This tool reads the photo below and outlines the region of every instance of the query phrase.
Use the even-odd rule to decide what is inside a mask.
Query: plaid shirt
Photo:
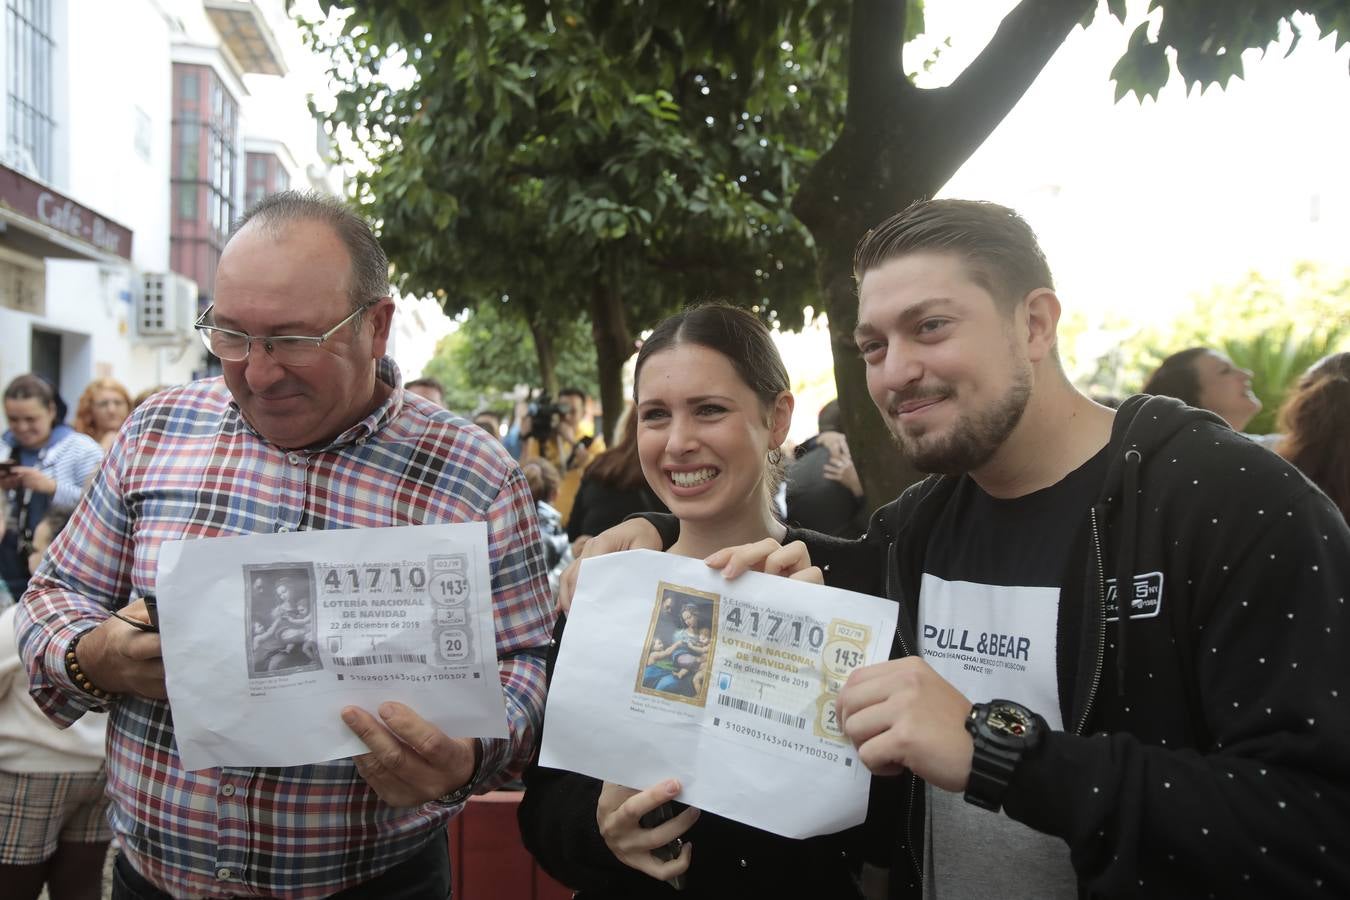
[[[154,593],[158,550],[163,541],[247,534],[478,521],[487,522],[497,645],[511,738],[486,741],[476,790],[486,790],[522,772],[534,748],[545,696],[544,655],[553,621],[534,508],[524,477],[502,447],[475,426],[402,391],[398,368],[387,358],[379,363],[379,378],[395,387],[386,403],[321,449],[286,452],[266,442],[245,422],[221,378],[200,381],[156,395],[137,409],[119,435],[87,497],[33,578],[16,626],[35,701],[58,723],[71,723],[96,704],[65,675],[63,653],[75,637],[94,627],[130,598]],[[173,895],[322,897],[367,880],[416,853],[460,809],[434,804],[396,810],[381,802],[347,759],[296,767],[183,770],[175,748],[170,706],[166,703],[127,695],[111,705],[107,766],[112,825],[136,870]]]

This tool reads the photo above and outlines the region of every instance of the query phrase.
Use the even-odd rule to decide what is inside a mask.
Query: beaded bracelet
[[[114,695],[109,692],[95,686],[81,668],[76,653],[77,645],[84,635],[80,634],[72,641],[65,653],[65,667],[67,675],[79,689],[99,700],[104,701],[112,699]]]

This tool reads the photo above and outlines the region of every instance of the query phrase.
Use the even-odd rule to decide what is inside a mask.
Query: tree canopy
[[[452,310],[503,298],[527,320],[547,309],[591,318],[604,404],[619,401],[618,367],[633,348],[633,333],[679,304],[708,295],[733,299],[791,327],[807,305],[828,309],[840,406],[870,501],[883,502],[915,476],[898,458],[871,406],[852,338],[857,304],[851,270],[853,248],[867,230],[916,199],[934,195],[1008,114],[1070,32],[1100,13],[1125,21],[1125,0],[1052,0],[1023,0],[1009,12],[988,44],[954,81],[941,88],[919,88],[908,73],[905,43],[924,27],[919,0],[709,0],[692,4],[655,0],[450,0],[356,0],[346,6],[344,33],[329,43],[345,86],[331,121],[361,142],[375,165],[358,182],[358,197],[377,220],[406,290],[436,292]],[[1152,22],[1140,25],[1112,72],[1118,95],[1155,96],[1174,66],[1189,86],[1224,85],[1241,70],[1241,51],[1271,44],[1296,10],[1314,14],[1319,34],[1336,31],[1338,47],[1350,39],[1350,8],[1341,0],[1152,0]],[[381,78],[382,67],[412,71],[397,87]]]
[[[801,21],[751,57],[692,52],[679,32],[642,24],[623,4],[434,3],[357,2],[329,19],[346,17],[340,35],[313,28],[312,38],[336,57],[343,84],[331,122],[356,140],[372,166],[357,178],[357,198],[375,221],[404,291],[435,294],[451,312],[489,304],[530,324],[544,380],[550,380],[550,350],[539,341],[566,320],[590,319],[604,404],[621,403],[619,367],[635,350],[634,335],[688,302],[719,297],[755,309],[768,321],[798,326],[817,295],[811,237],[787,208],[801,176],[840,119],[842,90],[837,41],[817,42],[811,35],[820,20]],[[732,21],[729,31],[759,34],[759,23]],[[405,86],[380,76],[395,70]]]

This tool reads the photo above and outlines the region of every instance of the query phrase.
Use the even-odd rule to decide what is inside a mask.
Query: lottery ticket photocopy
[[[467,523],[356,530],[315,531],[166,542],[161,549],[156,582],[166,680],[178,751],[188,771],[215,766],[292,766],[352,756],[368,749],[341,721],[340,709],[353,704],[374,714],[383,701],[401,701],[452,737],[507,737],[505,704],[498,674],[485,523]]]
[[[681,803],[781,835],[797,839],[838,831],[861,823],[866,816],[870,775],[837,723],[835,705],[839,690],[853,669],[887,659],[897,619],[896,605],[884,599],[752,572],[729,581],[700,561],[649,551],[629,551],[584,561],[548,698],[540,764],[640,789],[674,776],[682,783]]]

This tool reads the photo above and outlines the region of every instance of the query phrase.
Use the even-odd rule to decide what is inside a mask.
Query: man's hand
[[[379,707],[379,719],[359,707],[349,706],[342,710],[343,720],[371,751],[353,758],[358,772],[386,804],[397,807],[416,806],[433,800],[468,783],[474,774],[476,738],[451,738],[402,703],[386,702]]]
[[[591,538],[586,542],[582,552],[564,571],[560,578],[555,612],[567,613],[570,609],[581,562],[584,559],[615,552],[637,549],[662,550],[663,546],[660,534],[655,527],[644,519],[634,518],[621,523]]]
[[[689,830],[701,812],[692,806],[667,821],[653,828],[643,828],[640,823],[641,817],[676,797],[682,788],[677,781],[669,779],[640,792],[615,784],[604,782],[597,804],[596,817],[601,835],[612,853],[624,864],[659,880],[666,881],[686,872],[692,860],[692,843],[684,843],[676,859],[661,861],[651,852],[673,841]]]
[[[969,779],[974,744],[964,725],[973,704],[918,656],[862,667],[852,672],[840,693],[836,709],[842,729],[858,749],[861,761],[876,775],[895,775],[907,767],[927,782],[950,792],[964,791]]]
[[[131,694],[153,699],[167,699],[159,633],[144,632],[116,618],[109,618],[81,638],[76,649],[77,660],[81,670],[96,687],[114,694]],[[150,620],[143,600],[138,599],[120,611],[122,615],[148,624]]]
[[[799,540],[782,546],[772,538],[766,538],[758,542],[731,547],[718,551],[705,559],[705,563],[712,568],[721,570],[726,578],[732,579],[747,571],[757,571],[823,585],[823,574],[819,568],[812,565],[806,545]]]

